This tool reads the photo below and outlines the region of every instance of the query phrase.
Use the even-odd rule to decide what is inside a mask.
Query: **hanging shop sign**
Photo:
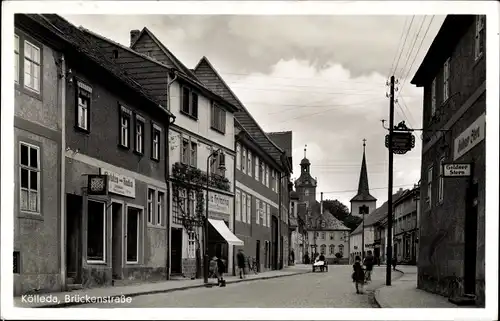
[[[100,171],[101,175],[108,175],[108,189],[109,193],[121,195],[132,198],[135,198],[136,193],[135,190],[136,188],[135,183],[135,179],[101,168]]]
[[[485,138],[486,127],[486,118],[485,114],[482,114],[466,129],[455,139],[454,144],[454,160],[456,160],[468,152]]]
[[[108,190],[107,189],[107,176],[105,175],[88,175],[87,178],[88,178],[87,187],[87,194],[90,195],[107,195]]]
[[[443,167],[443,177],[469,177],[471,174],[471,166],[473,166],[469,163],[465,164],[453,163],[446,163],[442,165]]]
[[[396,126],[392,134],[392,149],[394,154],[404,154],[411,150],[415,145],[415,137],[406,126],[403,121]],[[385,135],[385,144],[386,148],[389,148],[390,135]]]

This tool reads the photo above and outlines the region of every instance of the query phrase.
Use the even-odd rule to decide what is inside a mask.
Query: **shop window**
[[[88,200],[87,235],[87,261],[98,262],[105,262],[106,260],[105,256],[106,238],[106,203],[103,202]]]
[[[139,253],[139,240],[140,232],[139,234],[140,220],[140,210],[133,208],[128,208],[127,213],[127,223],[126,254],[127,263],[138,263]]]

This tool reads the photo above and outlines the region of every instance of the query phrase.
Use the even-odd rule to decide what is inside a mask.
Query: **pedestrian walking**
[[[397,258],[395,257],[393,257],[392,260],[393,271],[397,270],[396,269],[397,263]]]
[[[306,252],[304,256],[304,264],[309,264],[310,262],[310,260],[308,252]]]
[[[237,256],[237,264],[239,272],[239,275],[240,279],[243,279],[245,275],[245,256],[242,249],[239,249]]]
[[[369,282],[371,281],[371,275],[373,270],[374,262],[374,258],[372,254],[372,251],[368,251],[367,255],[364,261],[364,264],[366,268],[365,277],[366,277],[366,281]]]
[[[225,271],[225,266],[224,261],[220,258],[214,257],[216,258],[217,266],[217,271],[218,285],[221,286],[225,286],[225,280],[223,279],[223,275]]]
[[[355,262],[353,266],[353,272],[352,277],[354,284],[355,282],[356,293],[359,294],[363,294],[364,292],[364,285],[365,277],[362,265],[361,264],[361,258],[358,256],[355,257]]]

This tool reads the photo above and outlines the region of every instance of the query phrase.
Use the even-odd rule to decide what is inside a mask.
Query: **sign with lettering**
[[[135,179],[115,173],[111,171],[101,168],[100,173],[108,176],[108,191],[111,193],[117,194],[132,198],[135,198]]]
[[[454,160],[456,160],[468,152],[485,138],[486,124],[486,118],[485,114],[480,115],[473,123],[456,138],[454,142]]]
[[[232,197],[226,195],[213,192],[209,192],[209,205],[208,207],[209,211],[210,211],[231,215],[232,211],[231,201]]]
[[[443,177],[467,177],[471,175],[471,164],[465,164],[451,163],[449,164],[443,164]]]

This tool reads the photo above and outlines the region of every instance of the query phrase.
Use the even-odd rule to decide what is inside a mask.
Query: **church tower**
[[[363,139],[363,154],[360,175],[357,194],[350,200],[351,206],[351,215],[359,216],[361,217],[365,214],[372,213],[376,208],[376,201],[378,200],[369,193],[369,188],[367,170],[365,151],[366,143],[366,139]]]
[[[304,149],[304,157],[300,163],[301,171],[300,177],[295,181],[295,187],[297,192],[299,196],[299,202],[307,202],[307,204],[311,206],[315,203],[316,199],[316,192],[317,182],[311,175],[310,171],[310,167],[311,163],[306,156],[307,148],[307,144]]]

